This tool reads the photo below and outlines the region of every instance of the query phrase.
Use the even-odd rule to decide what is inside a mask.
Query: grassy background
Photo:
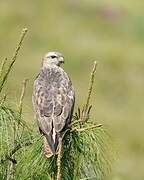
[[[60,1],[40,0],[23,1],[15,0],[0,0],[0,55],[1,59],[6,56],[11,57],[20,32],[23,27],[27,27],[29,31],[23,47],[15,67],[9,79],[6,91],[9,93],[9,100],[16,99],[12,103],[14,106],[18,101],[20,90],[20,85],[24,77],[29,78],[29,83],[26,95],[24,108],[25,118],[30,121],[33,121],[33,113],[31,100],[32,86],[34,79],[39,70],[42,57],[47,51],[56,50],[64,54],[66,62],[64,68],[69,74],[73,82],[76,92],[76,106],[80,105],[84,102],[87,91],[87,87],[89,75],[93,60],[97,60],[99,64],[96,79],[96,83],[92,102],[94,106],[92,111],[94,119],[108,127],[111,134],[115,139],[116,143],[116,148],[118,152],[117,160],[114,166],[113,177],[114,180],[140,180],[144,179],[144,173],[143,169],[144,163],[144,133],[143,129],[144,123],[144,115],[143,106],[144,98],[143,94],[144,90],[144,8],[144,1],[126,0],[128,1],[113,0],[109,1],[103,0],[78,0],[65,0]]]

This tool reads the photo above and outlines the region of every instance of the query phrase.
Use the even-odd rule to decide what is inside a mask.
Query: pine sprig
[[[5,83],[12,68],[16,60],[21,47],[24,39],[26,35],[27,31],[27,28],[24,28],[22,31],[20,38],[20,39],[17,45],[14,53],[11,59],[8,61],[6,57],[4,60],[4,62],[3,60],[1,66],[0,71],[0,94],[2,90]]]

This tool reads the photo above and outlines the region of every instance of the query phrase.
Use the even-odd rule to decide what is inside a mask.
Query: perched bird
[[[63,130],[65,128],[71,123],[72,116],[75,100],[74,90],[70,79],[67,74],[60,66],[64,62],[64,58],[62,54],[58,52],[48,52],[44,57],[42,62],[42,66],[40,72],[37,77],[34,83],[33,95],[32,99],[34,108],[36,115],[38,126],[40,131],[44,136],[44,152],[47,157],[49,157],[57,153],[60,138]]]

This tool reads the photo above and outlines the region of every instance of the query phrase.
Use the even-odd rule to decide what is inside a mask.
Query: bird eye
[[[54,55],[51,56],[52,59],[57,57]]]

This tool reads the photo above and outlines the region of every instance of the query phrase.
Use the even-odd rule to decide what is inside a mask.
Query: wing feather
[[[38,125],[41,131],[46,137],[48,142],[51,147],[52,151],[55,145],[55,139],[53,139],[53,133],[54,131],[58,133],[60,133],[66,125],[68,125],[71,121],[75,99],[74,95],[74,91],[70,80],[66,73],[60,68],[56,68],[58,69],[52,69],[48,71],[48,69],[47,68],[47,73],[43,70],[41,71],[34,84],[33,102],[35,109],[36,113],[38,122]]]

